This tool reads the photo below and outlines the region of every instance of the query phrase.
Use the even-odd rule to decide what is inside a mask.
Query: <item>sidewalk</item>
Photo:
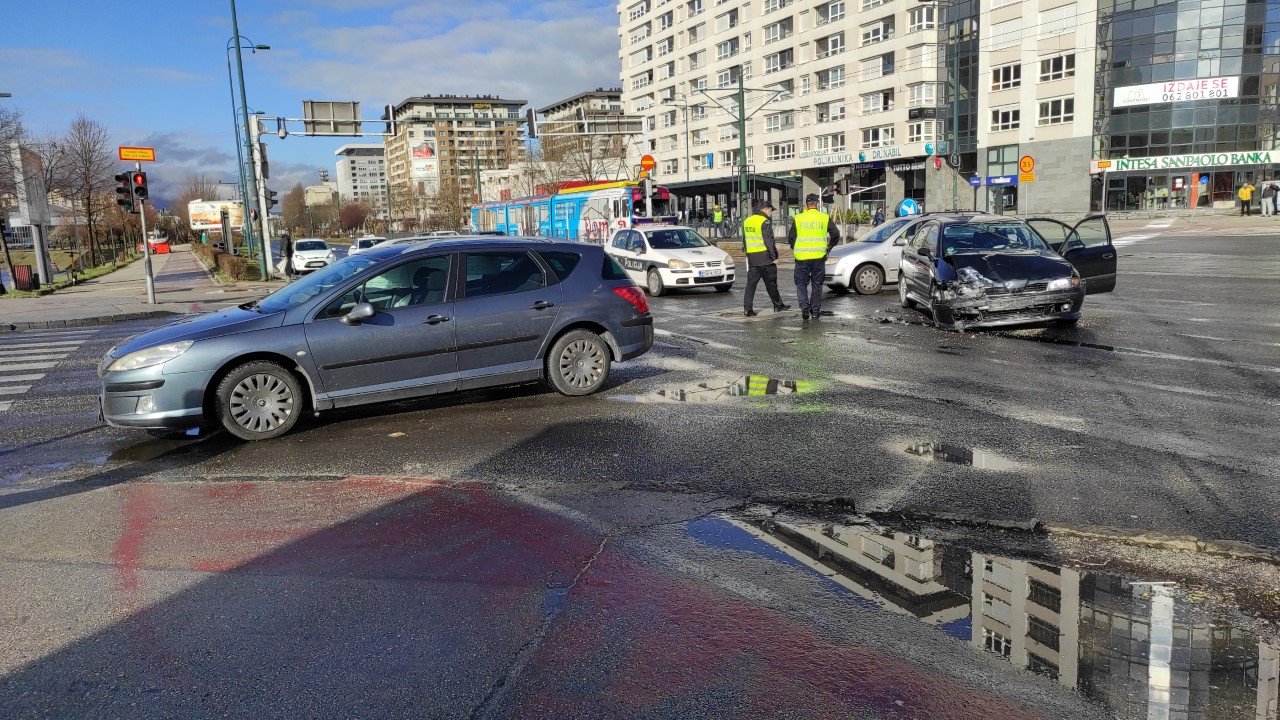
[[[260,298],[284,285],[284,281],[246,282],[220,286],[188,246],[177,246],[171,254],[152,256],[157,304],[147,303],[144,262],[140,260],[110,274],[36,298],[16,298],[0,297],[0,332],[29,329],[103,324],[155,317],[207,312]]]

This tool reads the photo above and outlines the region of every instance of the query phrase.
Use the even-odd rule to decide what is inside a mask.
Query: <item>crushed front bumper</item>
[[[998,295],[956,296],[934,301],[934,313],[941,324],[964,328],[986,328],[1035,324],[1063,320],[1072,320],[1081,318],[1085,292],[1082,288],[1048,292],[1029,292]]]

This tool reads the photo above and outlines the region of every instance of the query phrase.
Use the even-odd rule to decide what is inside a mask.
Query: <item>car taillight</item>
[[[613,288],[613,292],[620,297],[626,300],[636,308],[637,312],[644,313],[649,311],[647,300],[642,290],[634,286],[628,287],[619,287]]]

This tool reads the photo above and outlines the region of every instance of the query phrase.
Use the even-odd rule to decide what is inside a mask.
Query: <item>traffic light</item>
[[[138,200],[143,200],[147,199],[148,195],[147,177],[145,172],[138,172],[132,174],[133,193]]]
[[[117,194],[117,204],[123,208],[125,213],[130,213],[134,212],[134,205],[132,181],[132,177],[131,173],[122,173],[113,177],[120,185],[114,190]]]
[[[537,139],[537,129],[536,112],[533,108],[526,111],[526,137],[529,139]]]
[[[269,209],[276,206],[278,202],[277,198],[278,192],[268,189],[266,191],[267,208]]]

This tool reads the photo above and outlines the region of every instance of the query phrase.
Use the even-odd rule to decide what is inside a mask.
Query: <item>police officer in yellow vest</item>
[[[749,316],[758,315],[753,309],[754,300],[759,281],[763,280],[775,312],[789,309],[788,305],[783,305],[777,284],[777,264],[778,258],[773,229],[770,218],[774,208],[767,200],[759,204],[756,213],[746,219],[743,224],[744,236],[744,246],[748,267],[748,274],[744,302],[744,315]]]
[[[825,261],[828,250],[840,242],[839,232],[829,215],[818,210],[819,197],[815,194],[806,196],[806,209],[795,216],[787,235],[795,258],[794,278],[803,319],[820,317],[824,281]]]
[[[715,204],[712,215],[713,227],[713,236],[718,237],[724,237],[723,224],[724,216],[721,207]]]

